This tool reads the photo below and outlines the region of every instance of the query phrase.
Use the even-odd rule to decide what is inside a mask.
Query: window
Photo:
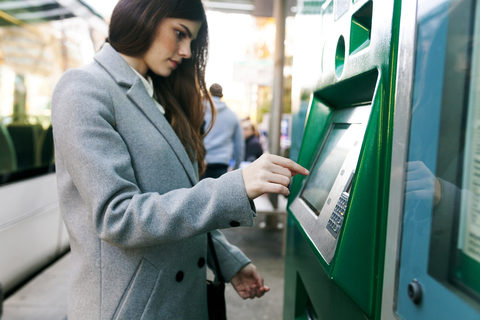
[[[51,96],[56,83],[66,69],[81,66],[93,58],[94,50],[92,36],[96,35],[84,19],[75,18],[61,7],[57,8],[59,16],[44,14],[45,7],[33,7],[23,1],[17,1],[13,7],[0,2],[0,9],[3,14],[0,20],[0,185],[56,171],[51,120]],[[53,0],[51,5],[59,7]]]

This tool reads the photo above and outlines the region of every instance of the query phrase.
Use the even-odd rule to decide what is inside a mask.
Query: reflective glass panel
[[[95,51],[93,46],[92,37],[97,35],[95,30],[90,28],[87,21],[77,18],[53,1],[45,0],[51,2],[49,9],[28,1],[0,2],[0,84],[0,185],[52,172],[55,170],[54,157],[53,132],[50,119],[51,111],[51,95],[58,80],[67,69],[79,67],[90,61]],[[59,14],[52,16],[52,11]]]
[[[418,21],[415,72],[406,179],[406,184],[397,299],[397,311],[401,319],[477,319],[479,314],[480,270],[480,229],[475,224],[478,211],[478,188],[477,172],[480,154],[477,150],[478,124],[477,117],[480,68],[478,47],[480,32],[479,8],[474,0],[418,1]],[[420,298],[415,301],[412,288],[415,283],[421,288]]]

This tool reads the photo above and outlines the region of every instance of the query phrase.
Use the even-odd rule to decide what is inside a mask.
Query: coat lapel
[[[144,113],[161,133],[174,151],[182,164],[192,183],[194,186],[198,179],[195,173],[192,162],[191,162],[185,149],[178,137],[166,119],[156,106],[151,97],[149,97],[141,80],[137,76],[137,80],[132,87],[128,90],[127,95]]]
[[[187,153],[181,142],[164,116],[158,109],[152,99],[148,94],[142,82],[125,61],[107,42],[98,54],[94,58],[112,77],[119,85],[129,87],[127,95],[132,102],[138,107],[160,132],[173,150],[187,173],[192,184],[195,185],[198,180],[198,174],[189,158]]]

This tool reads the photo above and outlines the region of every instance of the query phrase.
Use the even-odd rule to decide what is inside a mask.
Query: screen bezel
[[[345,124],[350,124],[350,127],[354,126],[359,133],[358,138],[353,148],[350,149],[340,171],[344,170],[344,174],[339,181],[335,181],[333,186],[327,199],[331,199],[329,204],[325,203],[318,217],[315,213],[301,196],[305,187],[308,177],[303,179],[301,189],[288,208],[295,218],[296,223],[303,231],[308,241],[317,248],[318,252],[328,265],[331,263],[335,253],[338,240],[341,238],[341,233],[337,238],[333,237],[326,228],[328,222],[331,214],[324,214],[323,211],[332,211],[345,188],[350,181],[351,174],[356,168],[363,142],[363,139],[372,108],[371,104],[357,107],[338,109],[332,111],[329,121],[325,125],[324,133],[319,136],[319,147],[314,156],[315,159],[307,169],[311,170],[315,164],[318,156],[324,149],[327,138],[328,139],[332,125],[336,123]],[[303,143],[306,143],[306,139],[311,139],[311,137],[304,136]]]

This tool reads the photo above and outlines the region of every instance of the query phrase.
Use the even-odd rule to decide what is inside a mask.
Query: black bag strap
[[[209,232],[207,233],[208,241],[208,242],[212,256],[213,259],[215,264],[216,276],[219,282],[222,283],[224,282],[223,276],[222,276],[216,253],[213,242],[211,233]]]

